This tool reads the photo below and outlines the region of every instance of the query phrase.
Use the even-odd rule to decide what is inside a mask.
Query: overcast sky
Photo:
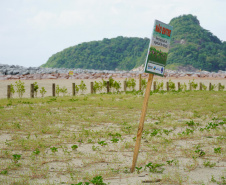
[[[37,67],[47,62],[48,58],[54,54],[68,47],[76,45],[80,43],[96,40],[101,40],[104,38],[113,38],[119,36],[149,38],[151,37],[154,20],[156,19],[168,24],[172,18],[185,14],[193,14],[198,18],[202,27],[209,30],[221,40],[226,42],[226,0],[133,0],[0,0],[0,64],[19,65],[27,67]]]

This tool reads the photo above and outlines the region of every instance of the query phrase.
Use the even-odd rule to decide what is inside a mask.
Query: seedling
[[[80,89],[82,94],[84,94],[84,91],[88,90],[87,89],[86,85],[83,80],[82,80],[80,84],[79,86],[78,84],[79,89]]]
[[[111,168],[111,171],[114,173],[118,174],[119,173],[119,169],[115,169]]]
[[[0,173],[0,174],[5,175],[9,174],[8,173],[8,171],[6,170],[2,170]]]
[[[212,163],[209,161],[204,161],[203,164],[205,167],[210,167],[211,168],[217,165],[215,164],[217,163]]]
[[[93,151],[97,151],[98,150],[99,151],[100,150],[98,146],[95,147],[93,144],[92,149]]]
[[[169,79],[168,86],[169,84],[169,89],[170,91],[175,90],[176,86],[175,87],[175,83],[170,80]]]
[[[75,150],[79,147],[77,145],[73,145],[71,146],[72,150]]]
[[[15,164],[18,163],[19,159],[20,161],[21,155],[19,154],[14,154],[13,156],[13,160]]]
[[[38,90],[39,86],[38,86],[37,82],[32,83],[34,84],[34,89],[35,97],[37,97]]]
[[[192,119],[190,122],[186,122],[186,124],[190,127],[198,126],[199,124],[200,123],[195,123]]]
[[[84,142],[82,141],[84,140],[80,139],[77,141],[81,144]]]
[[[218,148],[214,148],[214,153],[219,154],[221,153],[221,149],[223,148],[219,147]]]
[[[40,92],[42,96],[43,98],[46,93],[47,92],[43,86],[40,90]]]
[[[149,162],[151,163],[148,163],[145,167],[146,170],[146,167],[150,169],[148,170],[153,173],[163,173],[163,172],[165,169],[161,167],[165,165],[164,164],[160,164],[156,163],[156,164]]]
[[[139,175],[140,173],[140,169],[141,171],[142,167],[135,167],[136,170]]]
[[[118,143],[119,139],[115,138],[114,137],[111,141],[114,143]]]
[[[97,143],[100,144],[102,146],[104,146],[108,144],[104,141],[100,141],[100,142]]]
[[[154,136],[156,136],[159,132],[159,130],[158,129],[154,129],[152,133],[149,135]]]
[[[95,177],[91,180],[90,181],[92,184],[97,185],[107,185],[107,184],[103,182],[103,180],[102,176],[97,176]]]
[[[199,144],[196,148],[195,153],[196,153],[200,156],[198,157],[203,157],[205,154],[204,150],[200,149],[200,148]]]
[[[172,166],[172,165],[174,161],[175,160],[169,160],[167,161],[166,161],[168,165]]]
[[[16,92],[17,92],[19,97],[22,98],[23,94],[25,93],[25,89],[24,82],[21,82],[20,80],[14,83],[16,83],[16,85],[15,85],[17,89],[16,88]]]
[[[40,151],[37,147],[33,152],[33,154],[37,155],[41,152]]]
[[[59,149],[55,147],[51,147],[53,148],[50,148],[53,153],[57,152],[58,150]]]

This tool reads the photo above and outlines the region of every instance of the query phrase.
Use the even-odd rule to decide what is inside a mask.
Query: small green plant
[[[71,146],[72,150],[77,150],[78,146],[77,145],[73,145]]]
[[[78,85],[82,95],[83,93],[84,95],[84,93],[87,89],[86,85],[83,80],[82,80],[80,84]]]
[[[220,84],[219,85],[219,91],[223,91],[225,88],[225,86]]]
[[[59,95],[61,90],[58,84],[56,87],[56,88],[55,92],[58,97]]]
[[[93,89],[94,93],[99,92],[101,92],[103,87],[101,82],[98,82],[94,81]]]
[[[136,83],[135,79],[131,78],[128,80],[126,80],[126,85],[130,90],[134,91],[135,89]]]
[[[104,146],[108,144],[104,141],[99,141],[98,144],[101,144],[99,145]]]
[[[37,95],[39,87],[37,83],[37,82],[32,83],[34,84],[34,92],[36,98],[37,96]]]
[[[118,93],[121,87],[121,83],[116,81],[114,81],[113,86],[114,90],[115,89]]]
[[[65,86],[61,88],[60,90],[61,94],[62,92],[64,97],[68,92],[66,87]]]
[[[212,174],[211,181],[212,182],[217,182],[214,176]]]
[[[207,90],[207,86],[203,83],[202,84],[202,88],[203,90]]]
[[[219,147],[218,148],[214,148],[214,153],[219,154],[221,153],[221,149],[223,148]]]
[[[10,84],[10,94],[11,92],[10,97],[14,97],[13,96],[15,92],[14,85],[12,84]]]
[[[33,154],[37,155],[40,154],[40,151],[37,147],[33,152]]]
[[[46,93],[47,92],[43,86],[40,90],[40,92],[42,96],[43,98]]]
[[[141,90],[144,91],[147,85],[147,83],[146,79],[141,79]]]
[[[195,123],[192,119],[190,122],[186,122],[186,124],[190,127],[200,126],[199,125],[199,123]]]
[[[186,128],[186,130],[181,133],[178,133],[178,135],[186,135],[193,134],[194,130]]]
[[[8,173],[8,171],[6,170],[2,170],[0,173],[0,174],[5,175],[9,174]]]
[[[174,161],[175,160],[169,160],[167,161],[166,161],[168,165],[172,166],[172,165]]]
[[[209,161],[204,161],[203,164],[205,167],[210,167],[211,168],[217,165],[215,164],[217,163],[212,163]]]
[[[21,82],[20,80],[15,82],[16,83],[15,87],[16,85],[16,91],[18,94],[19,98],[23,98],[22,97],[25,92],[25,89],[24,82]]]
[[[118,143],[119,139],[115,138],[114,137],[111,141],[114,143]]]
[[[159,91],[163,90],[164,85],[163,81],[161,82],[156,81],[156,91]]]
[[[97,176],[95,177],[91,180],[89,181],[94,185],[107,185],[107,184],[103,182],[103,177],[101,176]]]
[[[189,84],[191,88],[191,90],[196,90],[196,89],[198,85],[198,83],[195,83],[194,80],[194,78],[191,82],[189,79]]]
[[[196,146],[195,154],[196,153],[200,156],[198,157],[203,157],[205,154],[204,150],[200,149],[200,146],[198,146],[200,145]]]
[[[53,154],[54,153],[58,151],[58,148],[55,147],[51,147],[53,148],[50,148]]]
[[[164,164],[160,164],[156,163],[155,164],[151,162],[149,163],[145,166],[145,170],[147,168],[149,168],[149,171],[153,173],[163,173],[163,172],[165,169],[161,167],[165,165]]]
[[[187,84],[185,83],[180,85],[180,89],[178,90],[185,91],[187,90]]]
[[[176,89],[175,83],[170,80],[169,80],[168,84],[169,88],[170,91],[175,90],[175,87]]]
[[[150,135],[152,136],[156,136],[160,131],[159,129],[154,129],[153,132],[152,131]]]
[[[99,151],[101,149],[97,146],[94,146],[93,144],[92,149],[94,151]]]
[[[142,168],[142,167],[135,167],[136,170],[139,175],[141,170]]]
[[[18,163],[19,159],[20,161],[21,155],[19,154],[15,154],[14,153],[13,158],[14,163]]]
[[[210,90],[213,91],[217,86],[215,84],[211,84]]]
[[[75,90],[75,94],[78,94],[79,90],[79,89],[78,85],[76,85],[74,86]]]

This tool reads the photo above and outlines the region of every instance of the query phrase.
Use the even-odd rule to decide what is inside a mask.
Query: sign
[[[73,71],[69,71],[69,76],[73,76]]]
[[[165,75],[164,74],[167,58],[169,50],[170,42],[172,34],[172,31],[173,27],[167,24],[161,22],[157,20],[155,20],[153,32],[151,40],[149,46],[147,55],[146,60],[144,71],[146,73],[150,73],[155,74],[161,76]]]

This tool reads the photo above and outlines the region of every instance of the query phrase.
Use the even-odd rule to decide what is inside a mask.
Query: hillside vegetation
[[[103,69],[113,70],[117,69],[124,70],[130,70],[145,63],[146,55],[150,40],[147,38],[135,38],[118,36],[120,37],[109,39],[105,38],[101,41],[93,41],[84,43],[74,46],[68,48],[51,56],[45,65],[44,63],[41,67],[73,68],[94,69],[105,70]],[[198,69],[210,71],[225,70],[226,66],[226,42],[221,41],[209,31],[201,27],[199,21],[196,16],[190,15],[184,15],[172,19],[169,24],[174,27],[170,50],[167,62],[168,66],[176,68],[179,66],[191,65]]]

